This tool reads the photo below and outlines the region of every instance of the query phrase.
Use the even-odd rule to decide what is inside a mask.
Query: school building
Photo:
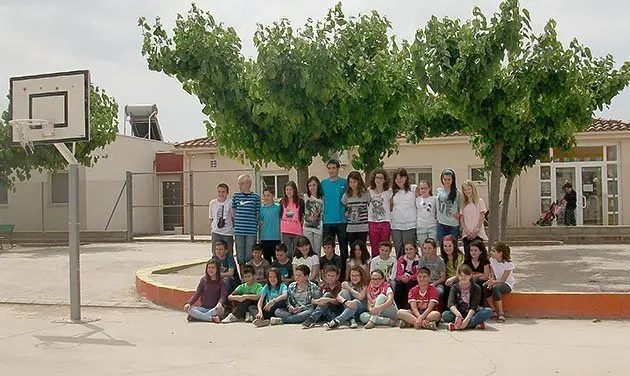
[[[171,144],[162,141],[119,135],[116,141],[101,152],[107,156],[91,168],[83,168],[81,173],[82,213],[81,228],[85,231],[123,231],[127,228],[127,197],[131,197],[134,235],[186,233],[192,229],[195,234],[208,234],[210,226],[207,205],[215,195],[217,183],[226,182],[234,191],[239,174],[250,173],[255,179],[255,189],[260,192],[263,187],[271,186],[279,196],[288,180],[297,180],[296,170],[288,171],[272,164],[255,173],[251,167],[219,154],[217,140],[202,138]],[[550,150],[549,155],[516,179],[511,197],[508,223],[510,227],[528,228],[554,201],[563,198],[562,185],[570,181],[579,196],[576,214],[578,226],[607,226],[630,225],[630,200],[623,200],[623,186],[630,187],[630,172],[627,176],[622,172],[630,170],[630,121],[596,119],[584,132],[577,135],[577,146],[570,151]],[[481,197],[487,202],[488,192],[487,175],[466,136],[455,135],[425,139],[419,144],[408,144],[401,138],[398,153],[383,161],[387,171],[403,167],[408,170],[412,184],[426,179],[436,188],[441,171],[445,168],[454,169],[459,186],[466,178],[475,181]],[[67,182],[64,173],[46,173],[37,173],[28,181],[17,184],[15,192],[0,188],[0,223],[16,224],[16,231],[63,231],[67,226]],[[339,175],[346,176],[352,170],[351,161],[353,150],[337,155],[342,165]],[[309,173],[322,178],[328,177],[324,160],[313,158]],[[132,196],[124,193],[128,170],[132,173]],[[562,226],[562,216],[556,226]]]

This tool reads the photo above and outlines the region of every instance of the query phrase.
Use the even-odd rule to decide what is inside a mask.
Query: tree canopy
[[[12,130],[8,123],[9,119],[8,111],[4,111],[0,123],[0,173],[0,185],[12,187],[15,182],[29,179],[33,170],[40,170],[57,171],[65,168],[67,163],[61,155],[53,145],[35,145],[33,153],[28,153],[20,147],[12,146]],[[106,94],[105,90],[92,85],[90,92],[90,131],[91,137],[89,141],[76,143],[75,156],[81,165],[90,167],[97,162],[99,156],[92,154],[95,150],[102,148],[115,140],[118,128],[118,104],[114,98]]]
[[[273,162],[284,168],[306,169],[316,155],[327,158],[330,153],[356,148],[358,152],[352,161],[355,168],[371,169],[382,164],[382,159],[397,149],[396,139],[408,118],[407,106],[410,98],[421,95],[412,77],[408,46],[400,45],[386,34],[391,28],[390,22],[375,11],[370,14],[346,17],[339,4],[330,10],[324,20],[316,21],[309,19],[301,29],[294,29],[288,20],[283,19],[270,25],[259,25],[253,40],[258,53],[256,60],[245,58],[241,52],[241,40],[234,29],[216,21],[211,14],[193,5],[187,16],[177,15],[176,25],[171,36],[164,30],[159,18],[150,26],[144,18],[138,20],[145,36],[142,51],[151,70],[162,72],[179,80],[186,91],[198,97],[208,118],[206,125],[209,137],[217,137],[221,153],[242,161],[246,159],[257,166]]]

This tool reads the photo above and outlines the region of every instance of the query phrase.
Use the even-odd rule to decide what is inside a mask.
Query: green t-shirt
[[[464,256],[460,253],[455,266],[452,261],[447,261],[445,262],[446,272],[446,277],[447,279],[452,277],[456,275],[457,273],[457,269],[462,265],[464,260]]]
[[[243,283],[236,288],[233,292],[234,295],[246,295],[253,294],[258,295],[261,290],[262,290],[262,286],[260,283],[256,282],[250,287],[245,283]]]

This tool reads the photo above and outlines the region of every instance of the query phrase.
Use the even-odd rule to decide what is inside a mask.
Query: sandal
[[[493,320],[497,320],[499,316],[496,311],[497,310],[492,310],[492,314],[491,319]]]
[[[505,318],[505,317],[503,313],[499,313],[497,318],[497,322],[502,323],[504,323],[506,319]]]

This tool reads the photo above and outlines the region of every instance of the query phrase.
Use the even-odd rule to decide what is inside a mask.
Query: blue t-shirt
[[[331,224],[346,223],[345,208],[340,200],[345,192],[346,194],[347,186],[347,179],[340,177],[334,181],[332,181],[328,178],[322,181],[321,184],[323,192],[324,207],[323,222],[325,224]]]
[[[270,288],[268,284],[265,285],[259,293],[259,296],[264,296],[265,298],[264,305],[268,304],[271,300],[276,298],[281,295],[287,292],[287,285],[283,283],[280,283],[278,287],[279,288]]]
[[[280,240],[280,212],[281,208],[279,204],[275,203],[271,205],[262,205],[260,209],[260,219],[263,223],[262,224],[260,236],[261,240]]]
[[[234,232],[235,235],[257,235],[258,231],[258,220],[257,216],[259,213],[261,204],[259,195],[255,192],[251,192],[247,194],[240,192],[234,194],[232,201],[232,207],[234,210],[235,231]]]
[[[236,267],[235,262],[232,255],[228,254],[226,254],[226,256],[222,261],[217,255],[213,255],[212,259],[219,261],[221,268],[220,272],[223,273],[227,272],[231,267],[236,273]]]

